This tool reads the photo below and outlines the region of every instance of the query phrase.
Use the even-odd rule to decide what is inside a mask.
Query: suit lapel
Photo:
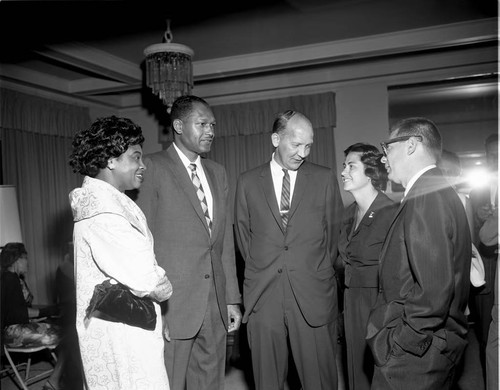
[[[390,225],[379,257],[380,263],[379,270],[379,274],[382,267],[381,261],[385,256],[388,247],[388,243],[394,231],[396,221],[399,219],[399,216],[406,206],[410,193],[413,193],[417,184],[420,179],[420,177],[410,190],[408,194],[402,200],[398,208]]]
[[[308,167],[307,162],[304,162],[297,172],[297,176],[295,184],[292,198],[292,202],[290,207],[289,218],[289,223],[303,198],[307,188],[308,188],[309,175],[309,171]]]
[[[361,226],[366,226],[367,229],[373,222],[377,212],[382,208],[381,205],[383,204],[382,195],[379,193],[373,201],[358,225],[358,227],[353,229],[352,233],[352,237],[356,236],[361,230]],[[354,215],[352,219],[352,224],[354,224]],[[355,214],[357,207],[356,207],[353,214]]]
[[[262,187],[266,201],[275,220],[283,233],[285,233],[282,225],[282,221],[276,196],[271,172],[270,165],[266,164],[263,168],[260,175]],[[300,168],[299,168],[295,185],[289,213],[289,223],[303,198],[308,187],[309,177],[309,170],[306,161]]]
[[[203,163],[203,159],[201,159],[201,164],[202,162],[204,172],[208,182],[212,196],[213,204],[213,209],[211,217],[212,221],[212,237],[215,236],[219,226],[219,220],[218,216],[222,215],[221,211],[224,206],[222,203],[223,196],[220,192],[220,189],[217,185],[217,180],[214,171],[208,167]],[[208,232],[208,225],[206,224],[206,220],[203,215],[203,220],[205,223]],[[202,211],[201,206],[200,207],[200,211]],[[198,200],[198,204],[200,203]]]
[[[170,169],[173,175],[179,186],[183,191],[193,207],[201,221],[206,228],[208,234],[208,226],[199,200],[197,195],[193,184],[186,169],[176,151],[173,146],[168,148],[167,153],[170,160],[166,165],[168,169]]]
[[[388,244],[393,233],[395,225],[395,223],[398,219],[400,214],[405,207],[408,200],[404,199],[399,206],[398,210],[397,210],[389,228],[382,248],[381,251],[379,258],[381,260],[383,259],[387,250]],[[380,270],[381,266],[379,269]]]
[[[345,235],[348,243],[347,246],[349,244],[355,232],[354,231],[354,223],[355,215],[357,207],[356,202],[354,202],[346,208],[344,213],[343,222],[343,232],[345,232]]]
[[[260,178],[261,179],[260,184],[264,194],[265,199],[272,214],[276,222],[284,234],[281,217],[279,210],[278,204],[275,193],[274,188],[270,166],[268,162],[261,171]]]
[[[431,191],[436,191],[445,187],[449,186],[441,175],[435,176],[441,171],[436,168],[432,168],[421,175],[415,182],[403,199],[391,223],[383,245],[379,259],[383,259],[387,250],[387,247],[394,230],[395,223],[398,219],[401,213],[410,199],[420,196]]]

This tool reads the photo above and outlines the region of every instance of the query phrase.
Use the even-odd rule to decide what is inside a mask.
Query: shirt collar
[[[177,147],[175,143],[173,143],[174,148],[178,154],[182,162],[187,170],[190,164],[195,163],[197,167],[201,167],[201,159],[199,155],[197,157],[195,161],[191,162],[181,150]]]
[[[424,168],[415,174],[409,181],[406,188],[405,189],[404,196],[405,198],[411,188],[421,175],[422,175],[427,171],[431,169],[436,167],[435,163],[430,165]]]
[[[283,168],[276,162],[275,157],[275,153],[273,153],[271,158],[270,167],[271,165],[271,170],[275,173],[277,173],[282,174],[282,170]]]
[[[283,175],[283,169],[286,169],[276,162],[275,157],[275,153],[273,152],[270,163],[271,170],[274,174]],[[288,172],[291,178],[296,176],[298,171],[299,170],[292,170],[288,169]]]

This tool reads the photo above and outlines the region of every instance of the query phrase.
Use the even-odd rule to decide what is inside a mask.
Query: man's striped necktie
[[[288,214],[290,206],[290,177],[287,169],[282,169],[284,173],[282,187],[281,195],[280,210],[282,220],[282,224],[285,231],[287,229],[288,219],[289,218]]]
[[[212,229],[212,221],[209,214],[208,210],[208,206],[203,188],[200,180],[198,176],[196,171],[197,167],[195,163],[191,163],[188,167],[192,170],[191,177],[193,184],[195,187],[198,198],[200,201],[202,208],[204,214],[209,228],[210,234]]]

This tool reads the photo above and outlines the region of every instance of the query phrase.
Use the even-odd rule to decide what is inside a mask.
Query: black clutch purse
[[[128,325],[142,328],[146,330],[154,330],[156,325],[156,313],[153,301],[149,298],[142,298],[135,295],[125,286],[119,283],[115,284],[111,284],[109,279],[95,286],[94,292],[86,312],[86,318],[97,317],[108,321],[124,323]]]

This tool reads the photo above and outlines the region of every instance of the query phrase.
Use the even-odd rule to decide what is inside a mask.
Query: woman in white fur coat
[[[163,390],[170,388],[164,363],[161,315],[158,303],[166,300],[172,295],[172,287],[163,269],[157,265],[153,249],[153,238],[142,211],[124,192],[139,188],[143,180],[142,144],[144,140],[141,128],[128,119],[112,116],[96,120],[90,128],[77,133],[73,141],[73,151],[69,161],[73,170],[85,176],[81,188],[74,189],[69,195],[74,219],[75,276],[77,297],[77,316],[76,323],[86,383],[89,390],[100,389],[113,390],[134,389]],[[157,316],[155,330],[148,330],[118,322],[112,322],[95,316],[85,317],[95,286],[106,280],[123,284],[139,297],[149,297],[154,303]]]

